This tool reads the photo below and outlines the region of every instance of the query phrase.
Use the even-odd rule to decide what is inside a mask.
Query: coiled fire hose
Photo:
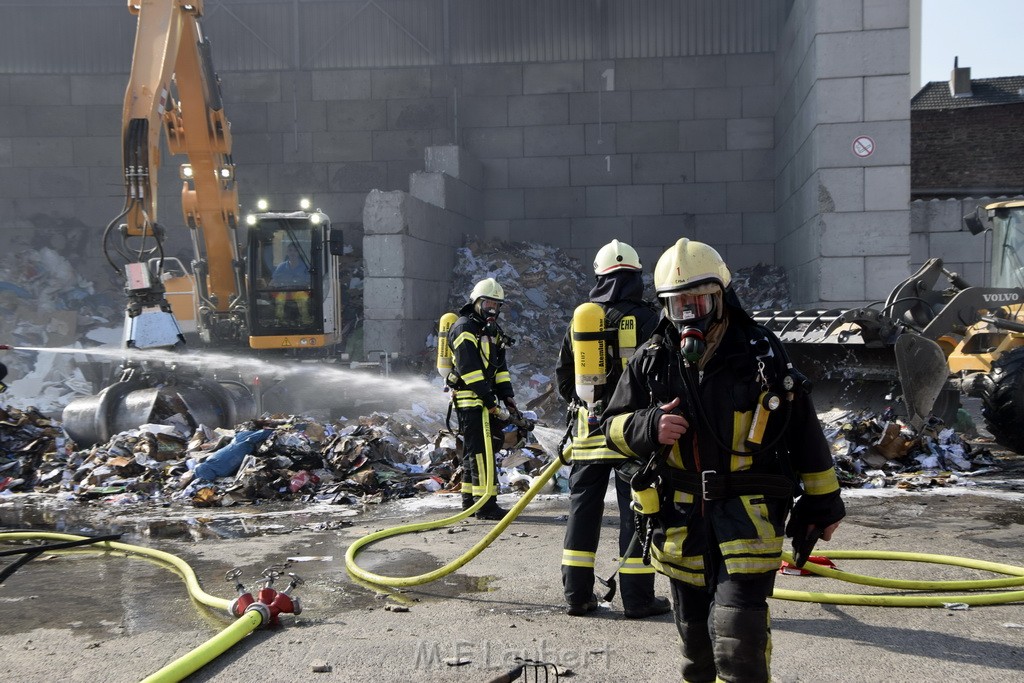
[[[1024,567],[954,556],[893,551],[876,551],[834,550],[827,553],[829,559],[900,561],[949,565],[1007,575],[1013,578],[941,581],[887,579],[856,574],[829,568],[812,562],[806,563],[802,568],[816,575],[862,585],[894,589],[934,592],[947,591],[976,591],[1024,585]],[[772,597],[785,600],[834,604],[898,607],[939,607],[952,603],[961,603],[969,605],[991,605],[1024,602],[1024,590],[935,596],[897,595],[868,595],[798,591],[776,588]],[[783,552],[783,560],[793,563],[792,553]]]
[[[391,587],[407,587],[425,584],[443,577],[457,570],[472,560],[491,544],[515,519],[564,464],[559,458],[555,458],[527,490],[522,497],[490,531],[468,551],[443,567],[420,575],[407,577],[390,577],[373,573],[358,566],[355,558],[361,550],[374,543],[393,536],[439,528],[458,522],[474,514],[490,500],[490,495],[484,495],[469,508],[447,518],[399,526],[369,534],[350,545],[346,552],[345,563],[347,571],[355,578],[374,584]],[[495,465],[488,424],[485,428],[485,464],[484,489],[489,491],[496,478]]]
[[[922,592],[987,591],[997,588],[1024,587],[1024,567],[954,556],[879,550],[833,550],[826,554],[831,559],[898,561],[948,565],[1005,575],[1009,578],[944,581],[887,579],[832,569],[810,562],[804,565],[805,570],[823,577],[873,587]],[[355,558],[361,550],[378,541],[403,534],[436,529],[465,519],[485,504],[487,497],[483,497],[470,508],[448,518],[399,526],[372,533],[351,544],[346,552],[346,568],[353,578],[371,585],[393,587],[408,587],[420,585],[442,578],[469,563],[494,541],[514,520],[563,465],[562,459],[555,458],[502,520],[468,551],[442,567],[417,576],[391,577],[370,572],[358,566]],[[900,607],[939,607],[952,603],[972,605],[990,605],[1024,602],[1024,590],[948,595],[871,595],[789,590],[776,587],[772,595],[774,599],[831,604]],[[486,484],[488,488],[495,475],[489,437],[486,441]],[[784,551],[781,559],[792,564],[794,560],[791,552]]]
[[[263,623],[265,617],[257,611],[249,611],[238,618],[215,636],[185,655],[165,666],[144,680],[148,683],[179,681],[201,668],[233,646]],[[193,570],[184,560],[169,553],[154,549],[112,541],[101,541],[89,546],[105,550],[114,550],[151,559],[173,571],[183,578],[191,598],[203,605],[227,614],[232,601],[214,596],[203,591]],[[63,541],[82,541],[89,537],[60,533],[27,531],[0,533],[0,541],[50,540]]]

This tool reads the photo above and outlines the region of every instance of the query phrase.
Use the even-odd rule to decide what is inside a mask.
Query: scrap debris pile
[[[509,368],[519,405],[535,410],[540,418],[557,423],[563,418],[566,407],[554,387],[554,372],[558,351],[575,306],[587,300],[592,278],[587,276],[590,270],[556,247],[528,242],[488,242],[472,241],[458,251],[450,292],[449,310],[456,312],[466,303],[466,298],[477,281],[493,276],[504,289],[506,300],[501,312],[500,325],[515,342],[508,352]],[[436,345],[436,339],[428,339],[428,345]]]
[[[113,436],[107,443],[84,450],[74,450],[74,444],[65,438],[61,426],[33,409],[24,411],[0,408],[0,491],[49,493],[70,500],[118,504],[179,502],[204,507],[274,500],[287,500],[354,505],[412,496],[425,491],[458,491],[462,474],[455,436],[443,432],[431,440],[410,424],[376,413],[346,426],[323,424],[304,417],[260,418],[230,430],[201,427],[189,435],[185,419],[179,415]],[[502,452],[503,481],[508,486],[528,485],[546,463],[533,450],[535,446]]]
[[[47,417],[70,394],[92,392],[83,378],[57,354],[38,354],[37,367],[23,369],[37,399],[24,407],[5,394],[6,408],[0,408],[0,496],[15,492],[51,493],[71,500],[100,500],[106,503],[181,502],[198,506],[221,506],[270,500],[296,500],[342,504],[374,502],[431,491],[458,491],[461,478],[456,438],[444,430],[427,437],[444,419],[421,408],[385,415],[378,412],[345,425],[321,423],[306,417],[264,417],[229,430],[190,429],[183,415],[169,414],[165,420],[117,435],[102,445],[79,451],[57,422]],[[591,281],[588,268],[555,247],[531,243],[471,242],[460,251],[451,291],[450,310],[459,310],[475,281],[495,276],[507,291],[502,326],[516,342],[508,355],[519,404],[550,424],[560,424],[566,407],[553,387],[557,352],[575,306],[587,299]],[[842,483],[849,487],[897,487],[907,489],[963,483],[995,461],[986,449],[973,447],[960,436],[973,425],[930,426],[917,435],[891,414],[849,413],[827,423],[827,433]],[[50,249],[16,266],[0,264],[0,306],[16,324],[2,341],[26,346],[71,345],[108,324],[121,311],[105,298],[92,296],[90,284],[77,280],[68,263]],[[761,265],[735,272],[733,282],[741,301],[750,309],[786,308],[790,305],[784,270]],[[527,488],[550,460],[539,446],[518,444],[499,455],[501,490]],[[441,382],[430,367],[431,382]]]
[[[846,414],[826,423],[826,432],[841,485],[856,488],[896,488],[910,490],[963,484],[965,479],[988,470],[996,461],[987,449],[971,445],[958,431],[939,422],[927,424],[919,433],[915,433],[888,411],[880,415],[867,412]],[[957,426],[965,433],[972,433],[973,425],[962,410]]]
[[[516,342],[509,353],[510,368],[519,403],[535,410],[542,419],[555,423],[563,418],[566,407],[554,389],[554,371],[560,346],[576,305],[588,300],[589,291],[593,284],[592,269],[556,247],[530,242],[474,241],[459,250],[451,287],[450,310],[457,311],[466,303],[466,297],[477,281],[493,276],[504,288],[506,299],[501,316],[501,326]],[[789,308],[791,304],[785,270],[781,267],[760,264],[733,273],[733,286],[742,303],[749,309]],[[651,267],[644,272],[645,298],[654,299]],[[429,338],[427,344],[430,349],[436,345],[436,338]]]
[[[737,270],[732,276],[732,286],[745,309],[749,311],[762,310],[788,309],[792,308],[786,272],[784,267],[759,264],[754,266]]]
[[[68,260],[49,247],[5,254],[0,260],[0,343],[21,347],[81,347],[120,338],[118,327],[122,324],[122,307],[108,294],[98,293],[94,284],[80,277]],[[74,354],[4,353],[3,361],[9,368],[9,389],[4,398],[4,403],[22,408],[32,405],[47,413],[56,413],[74,397],[91,393],[93,388],[76,364]]]

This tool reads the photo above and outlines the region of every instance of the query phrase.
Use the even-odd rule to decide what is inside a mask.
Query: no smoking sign
[[[852,144],[852,150],[855,155],[860,158],[866,158],[872,155],[875,148],[875,144],[872,138],[866,135],[862,135],[855,138]]]

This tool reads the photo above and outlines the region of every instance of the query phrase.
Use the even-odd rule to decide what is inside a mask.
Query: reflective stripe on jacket
[[[458,377],[453,396],[457,408],[490,408],[496,405],[498,399],[512,398],[514,394],[507,367],[504,347],[484,332],[484,324],[472,311],[472,306],[468,305],[460,311],[461,315],[449,330],[448,336],[453,358],[453,371]]]

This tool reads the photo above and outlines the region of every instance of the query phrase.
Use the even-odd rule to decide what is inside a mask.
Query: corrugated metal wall
[[[303,70],[517,62],[541,62],[765,52],[773,50],[790,0],[276,0],[206,0],[204,27],[213,44],[217,68],[230,71]],[[0,0],[0,74],[50,74],[127,72],[136,25],[123,0],[38,0],[34,2]]]

